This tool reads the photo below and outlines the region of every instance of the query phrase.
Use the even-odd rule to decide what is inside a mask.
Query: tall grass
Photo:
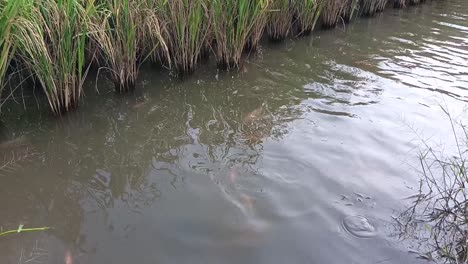
[[[339,20],[342,19],[342,15],[345,11],[348,5],[347,0],[328,0],[322,17],[323,26],[327,28],[330,28],[335,27]]]
[[[377,13],[383,11],[388,1],[389,0],[361,0],[360,3],[360,15],[363,16],[373,16]]]
[[[468,194],[465,189],[468,182],[468,128],[466,124],[466,113],[464,112],[460,119],[454,119],[445,107],[441,107],[442,111],[446,114],[448,121],[446,125],[452,129],[454,145],[451,154],[449,149],[431,146],[430,142],[422,139],[423,147],[420,152],[420,179],[417,193],[407,198],[411,203],[405,211],[397,219],[397,225],[400,229],[400,237],[409,238],[418,244],[423,251],[420,256],[431,260],[435,263],[468,263]]]
[[[347,3],[343,11],[342,16],[343,20],[346,22],[350,22],[353,18],[359,9],[359,6],[360,0],[346,0]]]
[[[24,5],[25,0],[7,0],[0,2],[0,97],[4,86],[4,80],[6,72],[10,64],[16,46],[14,34],[15,26],[16,21],[23,5]]]
[[[271,0],[271,4],[269,9],[269,13],[267,27],[267,33],[270,39],[275,41],[284,40],[288,35],[290,31],[292,26],[292,22],[294,14],[294,8],[290,4],[290,0]]]
[[[248,40],[246,44],[245,49],[249,51],[253,51],[257,50],[260,41],[264,33],[266,25],[268,21],[268,8],[261,13],[254,24]],[[271,0],[268,0],[268,4],[269,4]]]
[[[407,2],[409,1],[405,0],[394,0],[394,7],[397,8],[405,8],[407,6]]]
[[[161,26],[158,18],[152,7],[152,1],[140,0],[106,0],[97,8],[97,14],[92,19],[92,39],[95,45],[99,50],[98,54],[105,67],[110,73],[111,79],[115,86],[116,91],[122,93],[134,88],[138,74],[140,64],[146,59],[144,50],[146,46],[150,46],[150,53],[160,47],[167,49],[161,33]]]
[[[170,55],[169,61],[172,60],[173,65],[179,73],[190,73],[194,70],[204,48],[206,48],[209,35],[212,28],[209,13],[208,5],[208,0],[160,0],[160,9],[167,28],[165,38],[169,47]]]
[[[217,63],[221,68],[230,68],[239,66],[242,53],[253,31],[255,25],[266,11],[268,4],[268,0],[211,0],[211,10],[213,18],[213,28],[216,43],[214,47]]]
[[[17,42],[20,56],[28,70],[43,88],[51,108],[55,114],[59,114],[77,106],[79,100],[83,93],[83,81],[86,75],[85,54],[86,38],[89,28],[88,17],[94,10],[94,0],[29,0],[26,1],[28,8],[24,7],[25,11],[18,23]]]
[[[310,34],[313,30],[321,14],[324,15],[322,12],[326,4],[327,0],[296,0],[294,3],[294,11],[296,19],[295,20],[295,24],[300,35],[306,35]]]

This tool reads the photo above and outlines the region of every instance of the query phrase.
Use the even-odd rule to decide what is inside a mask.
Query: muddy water
[[[22,114],[11,114],[7,106],[1,133],[3,154],[18,161],[16,166],[2,171],[0,177],[0,225],[4,228],[51,226],[51,231],[8,236],[0,239],[0,263],[142,263],[399,263],[418,263],[416,256],[408,253],[408,246],[393,237],[392,216],[404,207],[403,197],[414,194],[417,181],[417,149],[421,144],[419,136],[450,145],[450,129],[439,104],[447,106],[454,115],[462,114],[468,98],[468,2],[461,0],[449,0],[429,3],[401,11],[389,9],[382,15],[372,19],[363,19],[332,31],[320,31],[312,38],[305,38],[274,45],[265,43],[260,54],[248,60],[240,72],[222,73],[208,62],[187,80],[182,81],[150,66],[143,68],[136,94],[124,96],[113,95],[110,84],[103,80],[89,83],[85,101],[79,110],[60,119],[51,118],[45,107]]]

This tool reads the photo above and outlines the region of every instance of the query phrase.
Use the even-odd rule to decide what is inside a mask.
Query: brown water
[[[166,72],[149,67],[143,69],[135,95],[118,96],[113,94],[111,85],[105,80],[98,81],[99,95],[94,92],[95,84],[90,82],[84,104],[75,112],[60,119],[52,118],[45,107],[14,115],[6,106],[1,131],[2,142],[2,152],[9,158],[21,158],[26,152],[31,155],[0,175],[0,225],[4,228],[51,226],[51,231],[13,235],[0,239],[0,263],[64,263],[67,259],[76,263],[140,263],[328,263],[417,263],[416,255],[408,253],[408,245],[393,238],[392,217],[405,207],[402,198],[414,194],[417,183],[417,148],[422,145],[417,135],[451,146],[449,125],[438,104],[446,105],[455,116],[462,113],[468,99],[468,2],[461,0],[433,1],[401,11],[390,9],[376,18],[358,20],[332,31],[319,31],[314,37],[291,40],[276,45],[265,43],[261,54],[248,60],[241,72],[218,72],[213,64],[203,65],[193,76],[183,81],[167,76]]]

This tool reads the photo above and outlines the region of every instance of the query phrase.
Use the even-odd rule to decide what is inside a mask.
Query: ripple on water
[[[343,225],[344,229],[352,235],[357,237],[360,238],[368,238],[376,236],[377,232],[376,228],[366,217],[357,215],[358,216],[348,216],[343,219]]]

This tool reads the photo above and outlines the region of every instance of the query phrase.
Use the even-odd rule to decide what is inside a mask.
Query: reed
[[[160,0],[160,9],[167,28],[165,38],[169,47],[170,58],[169,61],[172,60],[172,64],[177,71],[182,74],[190,73],[194,71],[195,67],[201,56],[203,51],[206,51],[207,44],[210,32],[212,27],[208,8],[206,0]]]
[[[34,79],[42,86],[53,113],[58,114],[76,107],[83,92],[83,81],[87,73],[85,62],[85,55],[86,37],[89,29],[87,16],[94,11],[94,0],[83,1],[75,0],[28,0],[24,6],[23,14],[18,20],[17,35],[16,39],[20,56],[27,70],[32,74]]]
[[[0,97],[4,86],[4,80],[6,72],[9,66],[13,56],[16,45],[14,38],[15,23],[21,9],[21,8],[25,1],[23,0],[8,0],[0,2]]]
[[[298,31],[299,35],[309,35],[314,29],[319,18],[321,14],[326,15],[322,13],[326,5],[327,0],[297,0],[294,2],[295,24]]]
[[[260,41],[263,36],[268,20],[268,9],[266,9],[261,13],[253,26],[250,36],[246,44],[245,49],[245,50],[249,51],[253,51],[257,50]],[[268,5],[270,1],[271,0],[268,0]]]
[[[405,0],[394,0],[394,7],[397,8],[405,8],[407,6],[407,2],[409,1]]]
[[[377,13],[383,11],[386,5],[388,0],[361,0],[360,5],[360,15],[363,16],[373,16]]]
[[[345,2],[347,2],[342,14],[342,17],[345,22],[349,23],[353,18],[359,9],[359,0],[348,0]]]
[[[267,33],[270,39],[276,41],[280,41],[285,39],[288,35],[292,27],[292,23],[294,15],[294,8],[290,4],[290,0],[272,0],[270,5],[267,26]]]
[[[222,68],[231,68],[238,67],[244,48],[248,42],[255,25],[266,11],[268,4],[268,0],[211,0],[211,10],[213,17],[213,27],[215,39],[215,44],[214,49],[218,66]]]
[[[97,9],[97,13],[92,19],[91,26],[93,30],[91,35],[94,46],[98,48],[99,59],[104,63],[104,69],[108,70],[117,92],[123,93],[134,88],[141,63],[148,57],[144,51],[146,46],[150,47],[149,54],[160,47],[167,51],[166,45],[163,39],[159,20],[152,8],[152,1],[138,0],[109,0],[103,2]]]
[[[330,28],[335,27],[340,19],[342,19],[342,15],[345,11],[348,5],[347,0],[328,0],[322,17],[322,25],[326,28]]]

